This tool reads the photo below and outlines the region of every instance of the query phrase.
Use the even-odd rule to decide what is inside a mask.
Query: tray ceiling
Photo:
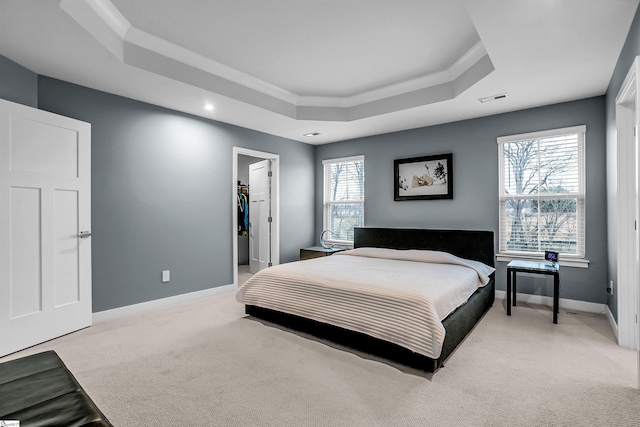
[[[533,2],[529,0],[353,0],[205,1],[189,0],[64,0],[60,2],[41,2],[37,0],[7,0],[0,7],[0,53],[34,72],[169,108],[313,144],[324,143],[442,123],[604,94],[639,1],[617,0],[547,0]],[[507,93],[507,97],[483,104],[479,99]],[[312,139],[302,136],[306,133],[320,133]],[[213,111],[204,110],[205,103],[215,106]]]

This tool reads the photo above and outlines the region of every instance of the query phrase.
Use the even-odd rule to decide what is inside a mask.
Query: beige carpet
[[[240,265],[237,267],[238,273],[238,286],[240,286],[246,282],[249,278],[253,276],[254,275],[250,273],[250,266],[248,265]]]
[[[518,305],[510,318],[505,315],[504,302],[499,300],[447,363],[436,374],[423,374],[369,358],[244,317],[242,306],[228,293],[142,314],[106,322],[4,358],[0,361],[54,348],[115,426],[526,426],[640,426],[640,394],[636,388],[636,353],[617,346],[606,319],[560,314],[558,325],[552,325],[550,308]]]

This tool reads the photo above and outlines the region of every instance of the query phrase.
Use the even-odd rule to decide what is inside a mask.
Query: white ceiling
[[[312,144],[320,144],[506,112],[605,94],[639,0],[193,0],[0,0],[0,54],[37,73],[168,108]],[[508,98],[480,104],[479,98],[506,93]],[[313,131],[321,135],[311,138],[302,135]],[[207,102],[215,106],[212,112],[203,108]]]

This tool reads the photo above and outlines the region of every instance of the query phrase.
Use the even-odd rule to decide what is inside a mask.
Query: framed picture
[[[452,153],[445,154],[394,160],[394,176],[395,180],[394,191],[394,201],[419,200],[444,199],[453,199],[453,170]]]

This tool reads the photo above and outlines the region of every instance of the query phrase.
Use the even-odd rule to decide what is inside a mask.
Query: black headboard
[[[462,258],[480,261],[489,266],[495,267],[494,236],[494,231],[450,230],[418,229],[400,228],[364,228],[355,228],[354,247],[374,247],[398,249],[416,249],[445,251]]]

